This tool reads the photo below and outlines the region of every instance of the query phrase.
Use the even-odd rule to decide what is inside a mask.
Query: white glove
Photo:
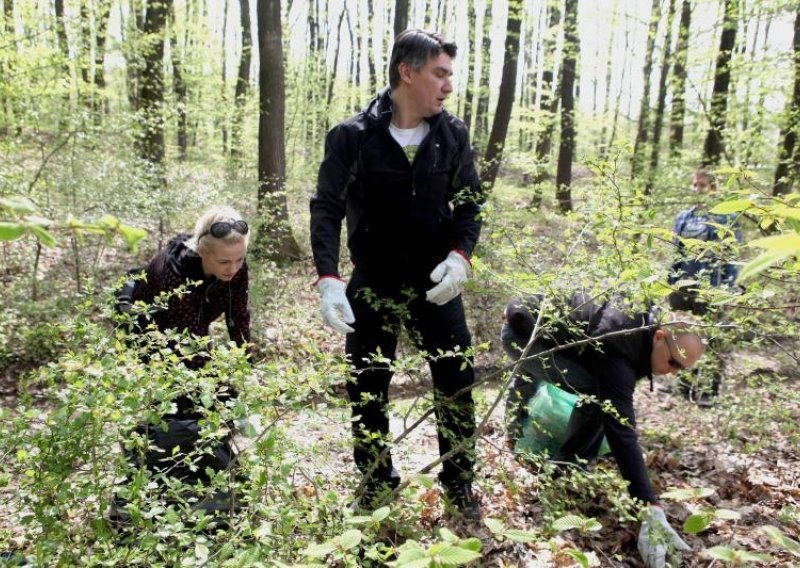
[[[663,508],[651,504],[645,519],[642,523],[638,538],[638,549],[647,568],[665,568],[668,551],[690,551],[691,547],[676,533],[667,520]]]
[[[429,278],[438,285],[427,291],[426,296],[427,301],[440,306],[447,303],[459,295],[462,291],[470,275],[471,267],[467,259],[460,253],[456,251],[451,251],[443,262],[437,265],[431,273]]]
[[[355,330],[347,324],[351,324],[355,322],[355,318],[351,307],[346,295],[346,285],[344,281],[334,277],[324,277],[317,282],[316,288],[320,295],[321,309],[324,320],[332,328],[340,333],[345,334],[354,332]]]

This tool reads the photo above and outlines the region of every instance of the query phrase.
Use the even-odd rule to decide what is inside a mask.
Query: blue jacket
[[[693,239],[714,243],[721,243],[733,233],[738,244],[743,242],[742,234],[736,223],[736,214],[711,214],[694,206],[681,212],[676,216],[673,232],[673,241],[679,253],[678,259],[672,264],[669,280],[670,285],[683,279],[707,279],[712,286],[716,287],[726,284],[733,284],[738,274],[738,267],[722,256],[719,245],[713,246],[699,254],[690,254],[686,247],[685,239]]]

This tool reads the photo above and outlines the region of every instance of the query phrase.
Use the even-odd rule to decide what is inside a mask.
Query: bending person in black
[[[674,537],[669,544],[680,549],[689,548],[668,525],[648,477],[637,434],[633,398],[636,381],[652,374],[669,374],[692,367],[704,353],[704,344],[697,334],[679,326],[660,327],[652,312],[630,314],[609,302],[597,303],[585,294],[577,293],[555,307],[562,315],[549,323],[544,317],[542,332],[535,341],[521,367],[523,374],[514,378],[507,407],[511,436],[518,436],[528,400],[542,381],[551,382],[568,391],[593,397],[592,402],[576,406],[569,420],[566,439],[554,460],[569,462],[595,459],[604,433],[622,476],[628,483],[631,496],[650,504],[649,518],[640,535],[640,550],[647,566],[663,566],[667,548],[661,545],[651,545],[648,530],[653,523],[661,524]],[[507,305],[501,337],[506,352],[514,359],[520,358],[533,333],[543,299],[540,295],[524,299],[514,299]],[[534,355],[551,349],[586,340],[590,341],[561,349],[540,358]],[[603,409],[600,404],[610,403],[612,412]]]

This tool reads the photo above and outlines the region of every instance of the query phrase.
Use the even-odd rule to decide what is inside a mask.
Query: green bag
[[[516,451],[523,453],[541,454],[546,452],[550,456],[555,455],[565,440],[568,423],[573,410],[578,399],[578,395],[568,392],[549,383],[544,383],[530,399],[527,406],[528,415],[524,419],[522,425],[522,433],[515,446]],[[599,450],[599,456],[611,452],[605,436]]]

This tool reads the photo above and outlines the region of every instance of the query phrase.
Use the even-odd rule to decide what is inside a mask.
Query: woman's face
[[[202,241],[202,246],[198,248],[198,253],[201,257],[203,271],[206,276],[214,276],[220,280],[225,281],[231,281],[244,264],[246,253],[246,246],[244,242],[227,243],[208,235]]]

